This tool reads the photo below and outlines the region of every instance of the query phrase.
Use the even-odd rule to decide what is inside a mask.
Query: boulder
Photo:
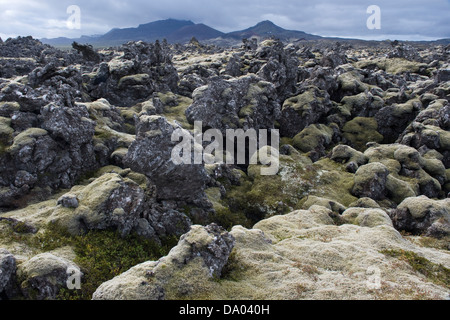
[[[396,229],[416,234],[440,238],[450,236],[450,199],[434,200],[423,195],[418,197],[410,197],[401,202],[396,209],[391,210],[390,215]]]
[[[333,107],[332,106],[328,93],[325,91],[312,86],[299,95],[286,99],[282,107],[280,123],[280,133],[284,136],[293,137],[309,125],[314,124]]]
[[[390,218],[386,212],[381,209],[375,208],[369,208],[353,207],[349,208],[342,213],[342,220],[346,223],[355,224],[364,227],[374,227],[378,226],[385,225],[392,227],[392,222]]]
[[[305,209],[308,209],[314,205],[321,206],[333,211],[334,213],[341,214],[346,210],[346,209],[347,208],[338,202],[325,198],[323,198],[315,196],[308,196],[307,200],[303,203],[302,207]]]
[[[194,164],[194,143],[190,139],[190,133],[174,124],[169,123],[164,117],[158,116],[141,116],[137,125],[137,133],[136,140],[132,143],[124,160],[125,164],[135,171],[146,175],[156,186],[157,198],[165,200],[178,200],[193,201],[203,197],[203,192],[205,188],[208,177],[203,164]],[[191,155],[187,155],[187,159],[191,161],[190,165],[186,163],[176,164],[172,157],[173,150],[180,143],[172,141],[172,135],[176,130],[187,139],[190,147],[185,150],[186,152],[191,151]]]
[[[16,276],[16,260],[14,256],[8,251],[4,249],[0,249],[0,301],[4,298],[13,298],[14,290],[14,284]]]
[[[374,200],[380,200],[385,198],[386,194],[386,188],[387,178],[389,174],[389,170],[386,166],[382,164],[377,162],[373,162],[362,166],[356,171],[354,179],[355,183],[352,192],[355,196],[360,197],[368,197]]]
[[[25,298],[33,300],[51,300],[55,299],[60,290],[64,288],[68,288],[68,283],[69,277],[76,273],[82,278],[82,273],[79,267],[71,261],[61,257],[59,257],[51,253],[42,253],[31,258],[20,265],[18,271],[18,276],[21,281],[21,289]]]
[[[392,143],[396,141],[400,135],[414,119],[417,115],[422,107],[421,101],[417,100],[414,99],[402,104],[395,104],[381,108],[374,117],[378,125],[377,131],[383,136],[383,143]]]
[[[196,89],[193,94],[193,103],[186,111],[186,116],[191,125],[196,121],[202,121],[204,128],[211,128],[221,130],[224,135],[227,129],[234,129],[241,128],[245,130],[252,128],[256,130],[261,129],[269,129],[274,128],[275,121],[279,119],[280,115],[280,106],[277,100],[277,94],[274,85],[254,75],[249,75],[238,78],[229,80],[223,80],[218,78],[211,80],[208,85]]]
[[[325,149],[331,145],[335,141],[338,134],[339,130],[336,125],[332,124],[329,126],[322,124],[311,124],[295,136],[292,141],[293,146],[301,151],[306,153],[310,152],[310,157],[313,161],[317,161],[321,157],[325,155]]]
[[[334,147],[331,154],[331,160],[335,161],[335,162],[347,164],[348,163],[353,162],[357,164],[357,166],[363,165],[367,163],[368,159],[362,152],[356,150],[349,146],[345,145],[339,145],[335,147]]]
[[[73,234],[77,235],[90,230],[104,230],[110,228],[115,228],[123,235],[127,235],[135,228],[144,209],[145,197],[145,192],[138,183],[128,178],[124,178],[116,173],[106,173],[85,186],[72,188],[70,192],[62,196],[58,201],[58,205],[47,219],[48,222],[55,223],[63,227]]]
[[[344,141],[350,144],[358,150],[363,151],[367,148],[367,143],[371,142],[375,142],[375,143],[383,141],[383,137],[378,131],[378,123],[374,118],[356,117],[355,118],[347,122],[342,129],[342,134]]]
[[[405,239],[390,225],[381,211],[361,208],[372,212],[360,221],[376,223],[365,226],[350,224],[335,225],[330,215],[332,211],[320,206],[313,206],[308,210],[300,210],[261,221],[251,229],[235,225],[229,233],[234,239],[234,245],[219,281],[212,279],[201,254],[192,260],[180,257],[191,257],[193,252],[197,252],[191,244],[203,239],[209,239],[197,248],[204,248],[212,239],[199,227],[193,227],[190,234],[165,257],[158,261],[146,262],[101,285],[94,294],[93,299],[115,299],[119,300],[160,299],[218,300],[241,299],[259,300],[270,299],[290,300],[301,299],[319,300],[328,299],[412,299],[416,298],[445,299],[448,295],[448,290],[443,282],[433,283],[423,274],[415,270],[403,259],[393,257],[389,252],[398,252],[420,257],[420,261],[436,267],[440,264],[448,268],[448,257],[428,248],[423,248]],[[444,282],[445,276],[441,273],[439,279]],[[411,290],[411,286],[418,288],[419,292]]]
[[[93,300],[158,300],[180,298],[198,289],[196,282],[198,276],[208,279],[219,278],[234,246],[234,237],[216,224],[212,224],[205,227],[197,225],[192,226],[190,231],[181,237],[179,243],[172,249],[168,255],[155,262],[145,262],[132,268],[124,273],[102,284],[93,294]]]

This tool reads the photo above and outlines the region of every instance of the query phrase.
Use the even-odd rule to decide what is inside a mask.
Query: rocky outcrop
[[[87,81],[87,90],[89,94],[93,99],[106,98],[113,104],[121,106],[130,107],[138,103],[143,102],[149,99],[153,92],[177,91],[178,74],[172,64],[170,51],[163,45],[158,42],[151,44],[140,41],[127,43],[119,48],[121,55],[99,65],[93,72],[84,74]]]
[[[282,42],[278,40],[265,40],[258,47],[255,55],[257,59],[263,59],[268,61],[255,73],[261,78],[274,84],[279,96],[280,96],[281,101],[293,94],[296,90],[298,71],[298,61],[295,53],[290,50],[285,48]]]
[[[16,270],[17,266],[16,265],[16,259],[11,253],[4,249],[0,249],[0,300],[12,298],[15,294],[14,289],[15,291]]]
[[[89,113],[84,106],[67,107],[50,104],[41,108],[41,114],[36,118],[36,122],[40,124],[40,127],[28,128],[22,132],[12,131],[7,143],[11,145],[4,150],[2,166],[4,168],[2,177],[4,186],[9,188],[10,192],[16,194],[12,198],[6,194],[0,195],[0,206],[14,206],[14,198],[26,194],[35,186],[57,188],[70,188],[82,174],[97,167],[93,142],[95,123],[89,119]],[[13,127],[13,119],[17,119],[15,114],[10,120]]]
[[[74,51],[59,51],[31,38],[17,38],[0,43],[0,246],[8,251],[0,250],[0,299],[89,298],[97,287],[94,299],[443,299],[448,291],[448,258],[450,170],[448,47],[381,42],[377,43],[334,44],[327,41],[296,41],[287,45],[275,39],[245,41],[241,48],[220,48],[194,39],[188,44],[131,42],[116,48],[95,49],[87,45],[74,44]],[[212,153],[199,134],[217,128],[225,137],[227,129],[255,130],[278,129],[280,133],[279,148],[260,142],[257,155],[246,145],[247,163],[221,164],[227,154]],[[68,269],[87,272],[81,292],[65,291]],[[88,263],[84,257],[104,239],[110,250],[97,250],[100,255]],[[132,250],[115,250],[115,242],[136,244]],[[202,132],[193,124],[202,121]]]
[[[115,228],[123,235],[129,234],[137,225],[139,219],[143,209],[145,198],[144,190],[135,182],[128,178],[122,178],[120,175],[112,173],[106,173],[83,188],[75,188],[58,200],[59,205],[55,209],[48,219],[48,221],[59,224],[73,234],[79,234],[89,230]]]
[[[313,87],[306,88],[304,92],[296,96],[289,98],[283,103],[280,122],[280,133],[285,136],[293,137],[309,125],[318,122],[332,107],[331,101],[327,92],[312,86]]]
[[[207,228],[194,227],[167,256],[156,262],[147,262],[137,266],[99,287],[94,295],[94,299],[226,299],[353,299],[410,299],[417,298],[418,291],[410,290],[412,285],[427,297],[434,299],[444,299],[448,293],[445,287],[431,283],[421,274],[413,270],[407,262],[392,257],[388,252],[406,252],[420,256],[423,261],[432,261],[436,264],[448,265],[448,258],[421,248],[405,240],[390,224],[390,220],[383,210],[356,208],[344,215],[350,223],[335,225],[330,215],[332,211],[320,206],[313,206],[308,210],[301,210],[261,221],[250,230],[236,225],[226,237],[233,237],[235,243],[219,281],[214,281],[201,253],[191,260],[193,249],[199,241],[204,244],[197,247],[204,248],[213,240]],[[229,253],[230,245],[220,246],[222,253]],[[229,244],[221,235],[217,239]]]
[[[450,236],[450,199],[436,200],[430,199],[425,196],[407,198],[395,209],[391,210],[390,215],[396,229],[416,234],[440,238]]]
[[[280,115],[280,106],[277,100],[277,96],[276,91],[273,85],[254,75],[250,75],[230,80],[215,79],[208,85],[196,89],[193,94],[193,103],[186,111],[186,116],[189,122],[193,124],[196,121],[202,121],[204,128],[212,128],[220,130],[225,134],[226,129],[232,129],[241,128],[245,130],[252,128],[256,130],[261,129],[269,129],[274,128],[275,121],[279,119]]]
[[[188,139],[192,135],[182,128],[168,122],[165,117],[157,116],[141,116],[137,125],[137,133],[136,140],[132,143],[124,160],[125,164],[135,171],[146,175],[156,186],[157,199],[168,200],[183,200],[191,202],[203,197],[203,192],[206,186],[208,177],[204,168],[203,164],[194,164],[194,150],[195,146],[193,142]],[[179,138],[184,135],[191,148],[186,148],[186,152],[192,151],[187,157],[190,163],[177,164],[173,161],[172,152],[179,142],[172,141],[172,135],[177,129],[180,133]]]
[[[219,226],[212,224],[205,227],[196,225],[191,227],[190,231],[181,237],[179,243],[170,251],[169,255],[157,261],[147,262],[136,266],[119,276],[101,285],[93,295],[93,300],[159,300],[186,297],[199,289],[195,281],[197,276],[206,279],[219,278],[234,246],[234,237]]]
[[[78,266],[72,262],[64,258],[56,256],[50,253],[44,253],[35,256],[20,265],[18,272],[18,277],[22,280],[21,285],[22,292],[25,298],[35,300],[51,300],[55,299],[57,295],[62,288],[67,288],[70,276],[74,274],[78,274],[81,280],[82,275],[83,275]]]

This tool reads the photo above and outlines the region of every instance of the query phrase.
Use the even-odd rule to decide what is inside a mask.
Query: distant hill
[[[300,31],[285,30],[269,21],[264,21],[259,23],[255,26],[245,30],[228,33],[221,32],[202,23],[196,25],[193,21],[170,19],[151,22],[146,24],[142,24],[135,28],[115,28],[103,35],[90,37],[86,36],[75,39],[64,38],[64,37],[49,39],[41,39],[42,42],[48,44],[56,46],[70,46],[73,41],[81,43],[88,43],[97,46],[113,46],[120,45],[129,41],[136,41],[141,40],[149,42],[153,42],[158,39],[160,40],[165,39],[172,43],[187,43],[193,36],[199,40],[206,40],[219,39],[239,41],[243,38],[250,38],[254,36],[261,38],[277,37],[282,40],[301,39],[311,40],[314,39],[320,39],[321,37],[313,35]]]
[[[270,21],[266,20],[261,22],[254,26],[247,29],[241,31],[237,31],[229,33],[224,37],[229,38],[233,38],[239,40],[245,38],[257,37],[264,38],[268,38],[273,36],[282,40],[300,39],[311,40],[323,38],[322,37],[315,35],[308,34],[304,32],[300,31],[288,30],[282,28],[276,25]]]
[[[193,36],[199,40],[219,45],[228,46],[239,44],[242,39],[256,37],[261,40],[274,37],[284,41],[310,40],[347,41],[351,43],[368,43],[368,41],[354,39],[332,38],[323,37],[306,33],[302,31],[291,30],[287,30],[276,25],[272,22],[267,20],[259,23],[254,26],[244,30],[225,33],[219,31],[204,24],[195,24],[194,22],[186,20],[167,19],[151,22],[146,24],[142,24],[135,28],[115,28],[103,35],[89,36],[85,36],[75,39],[64,38],[44,39],[40,39],[43,43],[61,47],[70,47],[73,41],[91,44],[96,47],[118,46],[129,41],[136,41],[141,40],[149,42],[165,39],[171,43],[187,43]],[[437,44],[446,45],[450,44],[450,39],[442,39],[434,41],[417,41],[413,43],[426,45],[433,44]]]
[[[186,26],[175,31],[166,37],[169,42],[184,42],[188,41],[194,37],[198,40],[205,40],[212,39],[224,36],[226,34],[203,24],[196,24],[192,25]]]
[[[162,20],[139,25],[137,28],[129,28],[119,29],[117,28],[113,29],[104,35],[99,37],[98,41],[121,41],[125,42],[134,40],[153,41],[160,39],[167,38],[167,36],[177,31],[186,27],[191,27],[195,25],[192,21],[179,20],[171,19]]]

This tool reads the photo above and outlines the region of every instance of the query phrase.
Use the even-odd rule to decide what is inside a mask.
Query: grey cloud
[[[20,0],[11,1],[0,0],[0,36],[32,35],[37,38],[62,36],[75,37],[82,35],[102,34],[114,27],[135,27],[140,24],[156,20],[170,18],[191,20],[197,23],[204,23],[219,30],[226,32],[247,28],[262,20],[270,20],[284,28],[300,30],[310,33],[328,36],[339,36],[369,38],[380,38],[392,36],[408,39],[413,38],[450,38],[448,19],[450,15],[450,0],[411,1],[373,0],[367,1],[347,0],[343,1],[265,0],[173,0],[155,1],[141,0],[129,1],[107,0],[56,0],[42,1]],[[366,8],[373,3],[381,8],[382,18],[382,30],[367,30],[366,25],[367,17]],[[66,8],[73,3],[81,8],[82,30],[70,30],[64,25],[67,18]]]

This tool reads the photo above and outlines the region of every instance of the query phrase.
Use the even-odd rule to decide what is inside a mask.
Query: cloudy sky
[[[346,0],[342,1],[308,0],[146,0],[122,1],[118,0],[0,0],[0,38],[30,35],[36,38],[51,38],[63,36],[74,38],[83,35],[103,34],[115,27],[135,27],[140,24],[168,18],[191,20],[196,23],[203,23],[224,32],[236,31],[250,27],[263,20],[269,20],[286,29],[299,30],[319,35],[381,40],[385,39],[414,40],[428,40],[442,38],[450,38],[450,0]],[[381,29],[368,30],[366,23],[371,14],[367,13],[367,8],[371,5],[377,5],[381,11]],[[71,4],[80,7],[80,29],[68,28],[67,22],[71,14],[66,11]]]

